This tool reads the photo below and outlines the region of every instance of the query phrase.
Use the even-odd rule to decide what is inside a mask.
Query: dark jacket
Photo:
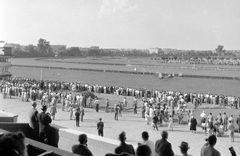
[[[89,150],[87,146],[82,145],[78,144],[80,145],[73,145],[72,148],[72,152],[76,154],[78,154],[82,156],[93,156],[93,155],[90,150]]]
[[[115,154],[122,154],[120,153],[125,152],[129,154],[134,154],[135,156],[135,152],[133,146],[129,144],[123,143],[121,143],[120,146],[118,146],[115,150]]]
[[[174,156],[174,153],[172,149],[171,143],[170,143],[165,139],[162,138],[161,140],[157,140],[155,144],[155,151],[157,155],[158,156]]]
[[[192,118],[190,121],[190,130],[192,130],[196,131],[197,121],[195,118]]]
[[[104,123],[100,121],[100,122],[97,123],[97,129],[99,130],[103,130],[104,124]]]
[[[79,120],[80,114],[78,110],[75,114],[76,120]]]
[[[44,113],[44,112],[40,112],[42,113],[38,114],[39,128],[39,133],[43,132],[47,133],[49,131],[50,127],[50,125],[49,125],[52,121],[51,117],[50,116],[50,115]]]
[[[33,129],[37,129],[38,127],[38,120],[37,116],[38,112],[36,109],[32,108],[29,113],[29,126]]]

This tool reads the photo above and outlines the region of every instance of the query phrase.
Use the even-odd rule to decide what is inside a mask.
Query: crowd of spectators
[[[93,84],[74,82],[47,81],[32,79],[21,78],[17,78],[13,77],[0,82],[0,90],[4,95],[4,99],[8,95],[11,99],[11,96],[21,96],[23,101],[27,101],[31,98],[34,102],[37,99],[42,99],[48,97],[45,101],[50,102],[49,97],[58,96],[60,100],[62,95],[68,96],[62,92],[70,92],[69,95],[71,100],[76,101],[78,94],[72,95],[71,92],[79,92],[86,91],[96,93],[114,94],[115,95],[132,96],[138,98],[154,98],[157,102],[161,102],[165,103],[170,106],[178,106],[177,102],[187,102],[185,103],[191,102],[195,106],[201,105],[203,103],[218,105],[222,107],[229,106],[238,109],[240,106],[240,97],[229,95],[222,95],[212,94],[208,92],[206,93],[186,93],[179,91],[162,90],[154,89],[151,90],[143,88],[138,88],[114,86],[109,86]],[[81,101],[84,108],[87,105],[86,100],[88,99],[84,99]]]
[[[184,64],[202,64],[219,65],[240,65],[240,59],[235,59],[229,58],[231,59],[224,59],[226,58],[222,59],[216,58],[217,59],[207,58],[180,58],[178,59],[170,59],[166,60],[166,59],[164,60],[158,61],[162,63],[167,63]]]

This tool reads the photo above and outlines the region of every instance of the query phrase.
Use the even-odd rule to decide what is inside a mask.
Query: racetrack
[[[42,75],[43,79],[48,80],[55,80],[75,82],[82,82],[91,84],[95,84],[111,86],[111,85],[116,86],[153,89],[164,90],[168,90],[188,92],[205,93],[209,92],[214,94],[218,94],[231,95],[239,96],[240,88],[240,81],[234,80],[208,79],[175,77],[173,78],[159,79],[152,75],[141,75],[118,73],[97,72],[87,71],[81,71],[54,69],[42,68]],[[34,59],[12,59],[12,64],[41,66],[70,67],[82,67],[82,64],[70,63],[53,62],[37,61]],[[41,72],[41,68],[36,68],[16,67],[12,66],[10,70],[13,75],[15,76],[31,78],[40,79]],[[235,76],[240,75],[240,71],[220,71],[198,70],[190,70],[185,69],[183,70],[191,74],[195,74],[195,73],[208,75],[209,74],[226,76],[232,72]],[[113,69],[118,70],[121,68],[127,70],[133,70],[133,67],[103,65],[83,64],[85,68],[100,69]],[[177,71],[174,69],[165,69],[161,68],[167,72],[172,72],[171,70]],[[78,58],[81,60],[84,58]],[[156,68],[150,68],[156,70]],[[96,60],[92,60],[93,62]]]

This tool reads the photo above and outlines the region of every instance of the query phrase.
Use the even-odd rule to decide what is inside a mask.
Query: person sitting
[[[115,150],[115,154],[121,154],[122,152],[126,152],[126,153],[135,155],[135,153],[134,149],[132,145],[128,144],[125,143],[126,139],[126,134],[123,130],[123,132],[119,134],[119,139],[121,143],[120,146],[118,146]]]
[[[25,141],[25,136],[22,132],[12,133],[14,132],[9,132],[9,133],[2,134],[4,135],[0,138],[0,154],[3,156],[24,156],[28,154],[26,154]]]
[[[80,134],[78,138],[79,144],[77,145],[73,145],[72,147],[72,151],[73,153],[85,156],[93,156],[93,155],[89,149],[88,150],[87,143],[88,139],[87,141],[87,135],[85,134]]]

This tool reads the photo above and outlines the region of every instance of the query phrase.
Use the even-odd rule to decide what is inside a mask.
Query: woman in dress
[[[192,133],[196,133],[197,120],[196,120],[194,116],[193,115],[190,119],[190,130]]]
[[[169,116],[168,129],[169,131],[171,129],[173,132],[173,125],[172,127],[173,123],[173,119],[171,115]]]

